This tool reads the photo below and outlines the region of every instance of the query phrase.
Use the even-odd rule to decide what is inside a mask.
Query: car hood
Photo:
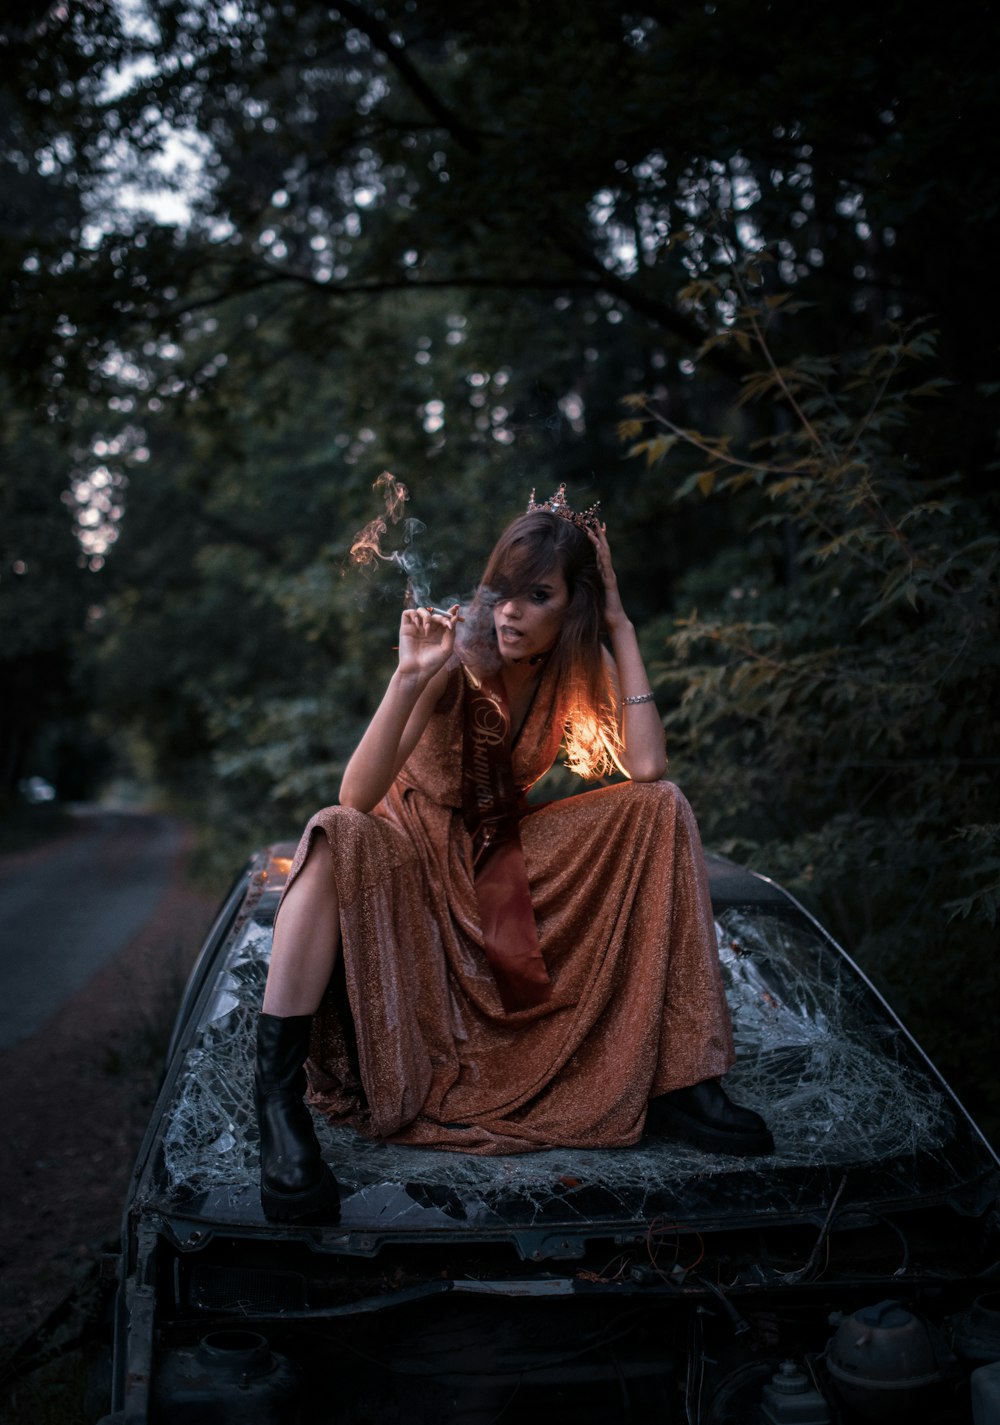
[[[180,1247],[201,1245],[213,1232],[307,1237],[318,1249],[369,1257],[393,1242],[510,1242],[526,1261],[580,1257],[590,1239],[632,1239],[656,1219],[693,1233],[808,1222],[822,1226],[834,1212],[865,1220],[937,1205],[976,1217],[997,1198],[997,1159],[941,1079],[856,966],[789,895],[765,879],[709,857],[719,950],[734,1026],[738,1063],[725,1080],[732,1097],[764,1114],[775,1135],[774,1155],[738,1160],[652,1137],[618,1150],[551,1149],[517,1156],[483,1157],[364,1140],[347,1127],[317,1124],[323,1153],[342,1187],[340,1222],[276,1227],[263,1219],[257,1190],[258,1144],[252,1101],[252,1032],[266,977],[273,919],[292,848],[280,844],[255,857],[217,924],[189,990],[160,1099],[137,1164],[131,1210],[152,1215]]]

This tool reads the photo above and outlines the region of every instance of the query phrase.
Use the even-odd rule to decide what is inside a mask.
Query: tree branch
[[[390,33],[383,24],[362,6],[351,0],[337,0],[336,9],[355,28],[367,36],[374,46],[393,66],[407,85],[433,117],[471,154],[479,154],[482,146],[480,135],[460,119],[429,85],[412,62],[404,49],[394,44]]]
[[[573,262],[595,277],[594,285],[679,338],[695,350],[704,342],[707,332],[692,319],[685,316],[671,303],[663,300],[644,290],[636,283],[622,278],[607,268],[581,238],[564,228],[556,237],[556,242]],[[721,373],[739,382],[747,373],[748,367],[723,348],[715,347],[710,355],[710,363]]]
[[[542,291],[597,290],[598,284],[584,277],[527,276],[523,278],[459,274],[451,277],[433,278],[411,278],[407,277],[375,279],[350,283],[325,283],[305,273],[289,271],[268,273],[238,287],[218,290],[166,311],[165,316],[175,318],[230,300],[286,283],[308,288],[334,298],[376,295],[393,291],[450,290]]]

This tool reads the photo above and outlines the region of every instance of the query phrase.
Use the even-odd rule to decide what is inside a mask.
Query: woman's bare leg
[[[329,850],[324,835],[316,833],[304,864],[284,899],[275,928],[270,964],[262,1009],[266,1013],[281,1018],[314,1014],[330,981],[339,948],[339,905]]]
[[[339,1211],[337,1182],[322,1158],[312,1119],[302,1097],[307,1084],[304,1065],[309,1049],[311,1020],[329,983],[339,946],[339,906],[328,847],[323,836],[315,836],[303,867],[283,901],[276,926],[263,1006],[258,1018],[254,1079],[256,1108],[261,1142],[261,1201],[265,1216],[279,1220],[294,1220],[320,1213],[334,1220]]]

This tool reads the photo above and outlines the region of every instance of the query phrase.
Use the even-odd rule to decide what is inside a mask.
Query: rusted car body
[[[108,1425],[178,1425],[198,1421],[491,1425],[506,1419],[769,1425],[925,1418],[945,1422],[992,1422],[1000,1385],[1000,1237],[998,1159],[939,1076],[856,966],[794,899],[772,882],[710,856],[711,888],[739,1058],[726,1083],[735,1098],[765,1113],[777,1141],[773,1157],[735,1160],[653,1137],[618,1151],[551,1150],[516,1157],[481,1158],[362,1140],[347,1128],[319,1124],[322,1149],[343,1189],[339,1221],[279,1226],[264,1220],[257,1192],[257,1143],[251,1096],[251,1044],[268,962],[272,921],[293,848],[282,843],[254,856],[223,907],[192,976],[176,1026],[163,1088],[142,1147],[124,1217],[115,1314],[114,1388]]]

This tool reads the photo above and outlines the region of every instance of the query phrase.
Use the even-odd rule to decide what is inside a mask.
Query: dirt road
[[[182,828],[154,817],[147,822],[112,823],[96,832],[113,866],[133,865],[133,890],[121,898],[100,888],[91,904],[101,946],[112,949],[99,965],[81,960],[76,972],[84,981],[74,990],[60,970],[50,992],[55,1007],[35,1030],[0,1054],[0,1097],[4,1150],[0,1157],[0,1343],[20,1337],[56,1306],[117,1234],[120,1211],[135,1154],[157,1087],[161,1062],[180,989],[216,908],[218,898],[194,889],[187,874],[187,852]],[[61,840],[21,858],[2,858],[0,871],[23,871],[26,858],[42,869],[36,890],[45,896],[44,862],[65,869],[68,845]],[[118,899],[113,936],[104,917],[105,905]],[[100,870],[89,857],[87,876],[99,882]],[[38,923],[49,910],[36,902]],[[38,968],[40,980],[52,972]]]
[[[34,1034],[64,1002],[81,989],[136,936],[153,913],[170,880],[182,833],[177,819],[148,813],[82,808],[75,814],[72,832],[26,854],[0,857],[0,1051]]]

